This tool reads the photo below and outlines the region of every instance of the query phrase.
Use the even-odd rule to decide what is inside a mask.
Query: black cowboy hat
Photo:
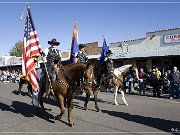
[[[108,50],[108,54],[113,54],[111,50]]]
[[[82,48],[87,46],[84,44],[79,44],[79,48]]]
[[[48,44],[53,45],[51,44],[58,46],[60,43],[56,41],[57,40],[53,38],[51,41],[48,41]]]

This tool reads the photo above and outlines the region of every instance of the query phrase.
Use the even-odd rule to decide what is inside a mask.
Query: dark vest
[[[48,47],[49,51],[47,57],[47,65],[51,65],[56,64],[61,61],[61,57],[59,55],[59,50],[58,49],[49,47],[49,49]]]
[[[106,61],[106,65],[109,73],[110,72],[113,70],[113,61],[111,57],[108,57]]]
[[[86,54],[82,52],[78,52],[77,59],[78,57],[78,62],[86,62],[87,60]]]

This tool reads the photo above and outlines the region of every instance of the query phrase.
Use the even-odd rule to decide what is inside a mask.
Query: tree
[[[9,53],[11,57],[12,56],[21,57],[22,55],[22,41],[19,40],[18,43],[17,41],[14,47],[13,46]]]

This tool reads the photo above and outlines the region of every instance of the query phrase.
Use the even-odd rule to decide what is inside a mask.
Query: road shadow
[[[14,113],[23,115],[25,117],[32,117],[36,116],[40,118],[44,119],[43,115],[42,110],[39,106],[39,108],[35,108],[35,107],[26,103],[25,103],[18,101],[13,101],[11,105],[6,105],[8,104],[2,103],[0,101],[0,109],[3,111],[9,111]],[[50,119],[54,119],[54,117],[51,113],[50,115],[46,110],[46,115],[49,119],[47,119],[48,122],[55,123],[54,121],[50,120]]]
[[[76,96],[75,99],[82,101],[84,101],[85,104],[86,98],[85,96],[84,96]],[[103,100],[98,98],[97,101],[98,102],[110,104],[112,104],[112,102],[104,101]],[[93,101],[94,103],[94,97],[90,97],[90,100],[88,101]]]
[[[102,103],[113,105],[114,105],[114,102],[106,101],[98,98],[97,101],[97,102]],[[84,101],[85,104],[86,97],[80,96],[79,95],[76,99],[83,101]],[[94,98],[89,98],[91,99],[89,100],[94,102]],[[124,105],[123,102],[122,104],[118,104],[120,105]]]
[[[128,113],[120,112],[105,110],[100,110],[104,113],[106,113],[112,116],[120,118],[125,120],[130,121],[141,124],[155,128],[166,132],[172,132],[172,129],[179,128],[180,122],[176,121],[167,120],[158,118],[147,117],[138,115],[132,115]],[[173,134],[177,134],[175,131]]]
[[[31,97],[30,93],[28,92],[21,91],[21,93],[17,90],[13,90],[12,93],[16,95],[22,96],[26,96]]]
[[[3,103],[0,103],[0,109],[3,111],[8,111],[19,114],[23,115],[25,117],[34,117],[33,113],[34,115],[34,107],[26,103],[21,102],[17,101],[13,101],[11,105],[7,105]]]
[[[43,103],[45,103],[53,106],[57,106],[58,108],[58,103],[57,99],[51,98],[42,97]]]

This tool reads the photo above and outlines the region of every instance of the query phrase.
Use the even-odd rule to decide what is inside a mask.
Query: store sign
[[[170,35],[164,35],[164,43],[175,43],[180,42],[180,34],[174,34]]]

